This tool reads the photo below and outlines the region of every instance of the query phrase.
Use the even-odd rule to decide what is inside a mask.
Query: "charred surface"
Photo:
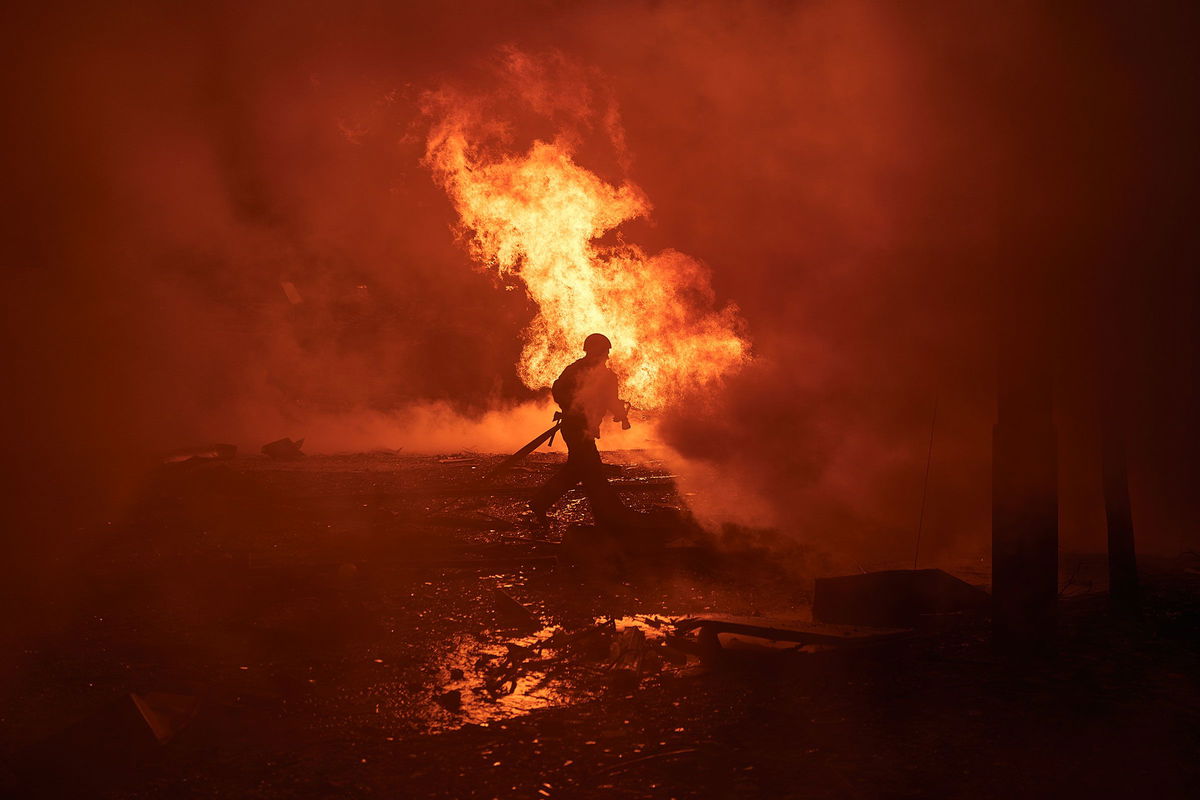
[[[262,457],[166,465],[157,471],[130,517],[106,527],[80,570],[68,628],[21,640],[14,667],[21,680],[5,710],[5,785],[52,796],[169,797],[366,797],[401,793],[414,797],[570,796],[668,797],[959,794],[987,797],[1104,794],[1115,787],[1180,797],[1195,771],[1200,585],[1195,562],[1155,562],[1147,568],[1148,596],[1143,621],[1113,620],[1102,597],[1105,561],[1072,559],[1060,607],[1060,657],[1023,673],[993,659],[984,619],[950,615],[879,647],[839,648],[827,633],[790,635],[778,616],[807,614],[810,582],[803,552],[749,550],[702,539],[633,569],[577,570],[558,563],[514,563],[514,553],[554,552],[561,531],[580,513],[574,500],[543,542],[520,527],[520,498],[475,494],[477,475],[500,457],[465,455],[432,459],[378,454],[274,462]],[[166,744],[156,744],[134,715],[112,716],[113,704],[131,692],[195,699],[195,712]],[[718,619],[724,655],[713,662],[673,645],[674,621],[719,613],[738,617]],[[652,464],[630,462],[615,481],[652,487],[627,497],[643,510],[676,503],[667,475]],[[510,480],[535,485],[557,459],[537,456]],[[115,745],[124,757],[99,759],[97,747]],[[438,562],[451,557],[479,564],[467,570]]]

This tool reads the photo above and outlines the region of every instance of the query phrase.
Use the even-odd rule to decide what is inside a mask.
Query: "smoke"
[[[574,127],[576,160],[608,182],[634,181],[655,204],[653,218],[628,221],[619,233],[652,252],[674,247],[705,265],[717,303],[735,302],[746,321],[755,361],[718,393],[674,407],[660,417],[659,434],[678,456],[690,500],[710,519],[776,524],[811,546],[886,561],[908,558],[917,521],[933,403],[939,404],[924,532],[931,553],[981,549],[987,539],[995,332],[1023,318],[1023,309],[994,309],[997,274],[1030,280],[1030,305],[1055,306],[1058,325],[1046,347],[1060,351],[1066,546],[1100,547],[1092,406],[1099,369],[1117,362],[1143,391],[1124,392],[1135,464],[1135,513],[1150,544],[1165,550],[1191,540],[1196,506],[1187,497],[1195,341],[1182,334],[1195,283],[1185,209],[1193,207],[1195,115],[1180,110],[1191,12],[1170,9],[1178,24],[1114,14],[1093,4],[1049,10],[1017,2],[1002,13],[945,2],[928,6],[765,1],[736,3],[404,4],[211,4],[185,8],[133,3],[122,14],[39,5],[25,14],[8,56],[18,119],[10,130],[9,264],[5,284],[12,448],[27,455],[10,482],[27,509],[53,527],[63,507],[93,519],[121,506],[151,454],[186,444],[233,440],[248,451],[278,436],[308,436],[314,450],[414,447],[501,449],[510,413],[514,445],[537,432],[544,396],[522,385],[516,367],[535,304],[471,266],[450,201],[422,164],[429,121],[420,108],[424,93],[450,83],[478,93],[492,86],[494,61],[511,53],[562,53],[561,61],[525,63],[545,79],[595,88],[521,133],[529,140]],[[1105,320],[1121,330],[1111,353],[1089,356]]]
[[[401,451],[406,454],[440,454],[458,452],[493,454],[515,450],[551,425],[551,418],[556,406],[547,398],[515,406],[489,410],[476,414],[466,414],[447,403],[414,403],[399,409],[384,412],[367,410],[350,413],[315,414],[305,419],[306,449],[316,452],[365,452],[375,450]],[[605,430],[603,442],[608,449],[656,449],[662,446],[653,425],[640,425],[626,432],[615,427]],[[566,453],[560,438],[545,447]]]

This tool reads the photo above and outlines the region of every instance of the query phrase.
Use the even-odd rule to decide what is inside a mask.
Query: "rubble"
[[[163,464],[172,464],[214,460],[231,460],[236,457],[237,446],[233,444],[216,443],[210,446],[195,448],[187,448],[175,451],[163,458]]]
[[[915,625],[926,615],[984,611],[989,608],[992,599],[988,593],[938,569],[896,570],[815,579],[813,618],[823,622],[887,627]]]
[[[461,690],[457,689],[453,689],[434,696],[434,702],[449,711],[454,712],[460,711],[463,703]]]
[[[656,656],[651,657],[644,632],[638,627],[627,627],[619,631],[611,643],[608,683],[612,690],[619,693],[626,693],[636,688],[645,672],[661,670],[662,660]],[[652,661],[657,667],[651,670],[647,667]]]
[[[539,630],[542,626],[541,622],[524,606],[501,589],[497,588],[492,592],[495,604],[495,619],[499,627],[512,628],[520,630]]]
[[[305,440],[302,438],[294,441],[287,437],[262,445],[261,451],[269,457],[276,460],[298,460],[306,456],[301,449]]]
[[[620,631],[611,643],[610,652],[612,660],[611,669],[616,670],[628,669],[634,672],[640,672],[642,660],[647,647],[645,635],[641,629],[636,627],[626,627]]]
[[[790,618],[748,617],[725,615],[710,615],[679,620],[675,625],[675,636],[667,638],[668,643],[679,650],[712,660],[719,658],[726,649],[722,636],[748,637],[766,645],[757,649],[776,651],[783,649],[828,648],[843,649],[892,643],[911,638],[912,630],[825,624]],[[790,648],[779,648],[778,643],[794,645]]]
[[[520,541],[467,524],[454,529],[424,524],[431,516],[481,512],[514,519],[524,503],[499,490],[487,501],[436,496],[452,470],[426,457],[310,456],[296,467],[258,457],[156,472],[159,503],[138,517],[143,542],[116,572],[107,559],[97,565],[97,580],[153,589],[103,596],[89,610],[84,636],[63,634],[59,646],[79,648],[76,662],[42,656],[34,663],[60,687],[54,708],[68,707],[101,667],[100,682],[128,681],[128,664],[169,674],[183,662],[146,659],[146,631],[220,630],[187,648],[187,674],[213,674],[213,716],[186,728],[149,722],[170,707],[144,691],[125,705],[133,720],[105,718],[87,735],[56,739],[54,758],[42,757],[37,779],[91,771],[108,782],[101,790],[48,792],[45,796],[238,795],[241,783],[211,779],[215,763],[286,789],[295,769],[316,782],[330,760],[311,756],[280,762],[280,756],[329,740],[330,731],[369,761],[343,759],[358,775],[383,768],[370,786],[386,794],[393,752],[414,753],[413,764],[445,758],[469,775],[484,748],[498,751],[484,762],[555,780],[554,796],[576,796],[597,774],[628,775],[631,796],[644,774],[706,767],[747,741],[737,757],[777,746],[756,772],[799,758],[767,725],[790,725],[819,738],[865,698],[889,710],[886,719],[908,719],[929,699],[959,737],[985,728],[971,713],[1017,713],[1005,686],[1007,668],[987,666],[988,648],[966,624],[938,637],[812,622],[802,616],[810,587],[780,568],[784,555],[725,537],[723,550],[694,539],[710,561],[690,567],[685,528],[661,524],[662,547],[645,548],[632,528],[625,534],[578,527],[573,535],[599,537],[619,549],[628,568],[615,582],[582,579],[578,572],[537,567],[567,563],[561,545]],[[34,699],[5,715],[15,742],[35,740],[54,726]],[[837,727],[836,742],[855,749],[864,770],[878,757],[878,741],[853,718]],[[1132,665],[1126,630],[1115,641],[1089,639],[1083,673],[1124,657]],[[1185,658],[1173,656],[1161,673],[1161,697],[1186,697]],[[524,628],[495,628],[495,585],[523,610]],[[1185,641],[1186,617],[1163,617],[1143,646]],[[664,483],[661,496],[629,493],[627,504],[642,512],[673,497]],[[762,643],[763,653],[742,654],[742,670],[706,675],[739,659],[734,640]],[[1171,561],[1171,580],[1195,585],[1195,558]],[[1069,702],[1091,700],[1073,672],[1060,682]],[[564,508],[552,535],[587,515],[585,502]],[[110,787],[122,775],[132,783],[153,775],[154,786]],[[441,776],[412,779],[433,796]],[[702,648],[706,630],[717,643],[716,659]],[[912,753],[904,751],[887,768],[899,770]],[[755,616],[755,609],[791,609],[776,616]],[[485,794],[502,796],[515,779]],[[1092,740],[1076,751],[1083,764]],[[630,476],[650,474],[634,463]],[[427,736],[462,729],[462,736]]]

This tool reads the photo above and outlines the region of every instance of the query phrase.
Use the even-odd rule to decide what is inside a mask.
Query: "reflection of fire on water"
[[[571,633],[554,624],[525,636],[502,641],[484,641],[470,634],[453,639],[440,662],[441,673],[449,678],[431,696],[424,722],[429,729],[454,729],[468,724],[487,725],[541,710],[595,699],[607,692],[632,688],[627,682],[648,679],[697,664],[696,658],[679,653],[664,659],[660,654],[667,651],[665,633],[670,621],[649,614],[618,618],[596,617],[592,626]],[[500,668],[515,651],[521,654],[521,660],[504,676]],[[456,699],[454,709],[447,709],[440,699],[451,693]],[[632,674],[635,658],[645,661],[638,674]],[[638,641],[641,652],[631,652],[627,642]]]

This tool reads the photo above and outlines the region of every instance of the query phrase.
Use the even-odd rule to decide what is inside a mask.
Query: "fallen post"
[[[720,634],[740,635],[773,642],[795,643],[798,647],[816,646],[840,649],[849,649],[902,641],[913,636],[913,631],[906,629],[888,629],[839,626],[795,620],[759,617],[739,617],[722,615],[682,619],[674,625],[677,636],[668,637],[668,644],[703,658],[715,658],[725,650],[719,639]],[[698,632],[695,640],[684,637],[691,631]]]

